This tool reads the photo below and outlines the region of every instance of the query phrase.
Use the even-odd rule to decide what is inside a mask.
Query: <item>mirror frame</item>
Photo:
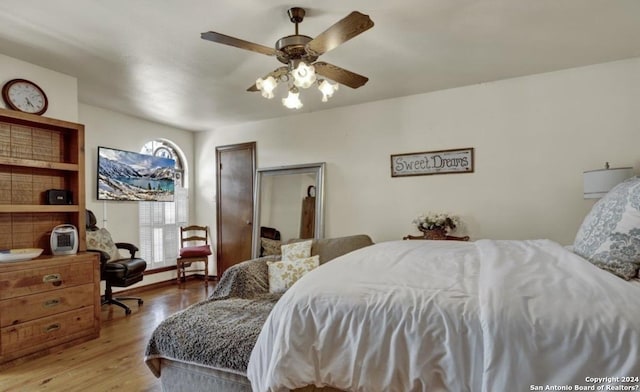
[[[284,166],[256,169],[256,174],[254,192],[253,227],[252,250],[252,258],[259,258],[260,250],[260,229],[261,225],[260,221],[261,209],[261,188],[262,178],[268,176],[299,174],[315,174],[316,178],[315,185],[316,191],[315,212],[314,239],[319,239],[324,237],[324,200],[325,162],[316,163]]]

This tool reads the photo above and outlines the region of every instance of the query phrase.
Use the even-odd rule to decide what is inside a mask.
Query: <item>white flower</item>
[[[417,225],[418,229],[430,230],[435,229],[444,229],[448,232],[456,228],[460,223],[459,217],[451,214],[445,213],[441,213],[427,212],[414,219],[413,223]]]

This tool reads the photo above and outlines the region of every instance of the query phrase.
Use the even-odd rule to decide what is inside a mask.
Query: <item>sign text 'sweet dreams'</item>
[[[470,173],[474,171],[474,148],[466,148],[464,149],[457,149],[436,151],[412,153],[391,155],[391,177],[455,173]]]

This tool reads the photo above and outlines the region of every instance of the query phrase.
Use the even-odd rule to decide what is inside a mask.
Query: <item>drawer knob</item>
[[[43,283],[52,283],[54,286],[58,286],[62,284],[62,279],[61,274],[48,274],[50,275],[45,275],[43,278]]]
[[[60,304],[61,302],[59,298],[55,298],[46,301],[43,303],[43,307],[47,308],[51,308],[56,306]]]
[[[59,323],[55,323],[48,326],[43,329],[45,333],[50,333],[58,330],[62,327],[61,326]]]

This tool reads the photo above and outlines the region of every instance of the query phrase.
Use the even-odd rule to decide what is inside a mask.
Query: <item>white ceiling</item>
[[[0,5],[0,53],[77,77],[81,102],[190,130],[208,130],[227,125],[320,110],[508,78],[640,56],[640,0],[405,0],[383,1],[361,0],[289,1],[275,0],[1,0]],[[319,59],[369,77],[369,83],[356,90],[343,86],[328,103],[320,103],[320,92],[310,90],[302,91],[303,108],[296,112],[285,108],[280,103],[283,91],[270,101],[246,90],[256,79],[281,65],[275,58],[199,39],[200,33],[211,30],[268,46],[283,36],[293,34],[295,26],[287,19],[286,10],[294,5],[307,8],[307,15],[300,27],[300,33],[314,37],[355,9],[370,16],[376,26],[324,55]]]

